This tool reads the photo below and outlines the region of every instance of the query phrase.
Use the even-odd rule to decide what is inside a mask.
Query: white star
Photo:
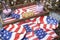
[[[39,31],[42,32],[42,30]]]
[[[49,18],[52,19],[52,17]]]
[[[4,37],[1,38],[4,39]]]
[[[51,20],[51,24],[52,23],[55,21]]]
[[[9,37],[10,36],[7,36],[7,40]]]
[[[41,35],[41,33],[38,34]]]
[[[47,20],[50,21],[50,19]]]
[[[56,20],[55,21],[56,23]]]
[[[8,34],[7,32],[6,34]]]
[[[5,34],[2,36],[7,36]]]
[[[42,38],[44,36],[39,36]]]
[[[0,36],[1,38],[1,33]]]
[[[38,33],[40,32],[39,30]]]
[[[5,34],[5,31],[4,32]]]
[[[42,34],[44,34],[43,32]]]

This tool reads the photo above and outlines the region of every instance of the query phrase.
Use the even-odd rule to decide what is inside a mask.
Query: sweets
[[[31,17],[35,15],[32,11],[24,13],[22,15],[23,18],[27,18]]]

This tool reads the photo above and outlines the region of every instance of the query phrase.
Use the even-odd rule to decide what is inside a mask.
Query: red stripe
[[[46,31],[47,27],[46,29],[47,25],[48,24],[43,24],[43,27]]]
[[[30,38],[34,36],[34,33],[32,31],[32,35],[31,32],[26,35],[26,36],[30,34],[31,34],[31,35],[27,37]]]
[[[52,24],[48,24],[50,25],[50,29],[52,29],[53,25],[52,27]]]
[[[37,25],[32,26],[31,30],[32,29],[34,32],[34,29],[36,26]]]
[[[26,22],[24,21],[22,21],[17,24],[19,25],[21,25]]]
[[[7,19],[3,21],[9,20],[14,18],[6,18]]]
[[[8,25],[4,26],[4,29],[7,29],[9,27],[9,23]]]
[[[47,29],[44,31],[48,32],[51,30]]]
[[[18,32],[21,27],[19,24],[18,26],[14,32]]]
[[[22,35],[20,33],[16,33],[14,40],[18,40],[19,36]]]
[[[27,31],[23,28],[22,32],[20,33],[25,34],[23,33]]]
[[[43,23],[44,23],[43,19],[44,21],[44,16],[41,16],[40,18],[40,22]]]
[[[36,18],[35,18],[31,21],[34,22],[36,21]]]
[[[12,27],[8,30],[11,31],[14,27],[14,25],[12,23]]]
[[[53,32],[48,33],[51,35],[55,33]]]
[[[40,28],[37,24],[33,26],[32,29],[33,30],[35,31],[36,30],[40,29]],[[35,27],[37,29],[34,30]]]
[[[27,20],[24,21],[26,22],[30,22],[32,20],[29,19]]]
[[[21,10],[17,9],[18,12],[16,13],[18,14],[21,12],[19,11]]]
[[[34,38],[33,40],[40,40],[38,38]]]
[[[48,40],[52,40],[52,36],[50,36],[46,39]]]
[[[27,11],[26,8],[22,8],[23,12],[26,12]]]
[[[36,30],[40,29],[40,24],[37,24],[37,28],[38,27]]]
[[[22,12],[23,10],[22,14],[27,11],[26,9],[28,8],[22,8]]]

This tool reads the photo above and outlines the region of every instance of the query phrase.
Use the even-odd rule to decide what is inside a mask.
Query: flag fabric
[[[16,27],[19,25],[14,24],[15,26],[11,28],[12,25],[7,26],[9,25],[7,25],[5,29],[5,26],[1,31],[0,29],[1,33],[0,31],[0,37],[4,40],[44,40],[45,39],[46,40],[51,40],[55,38],[56,36],[57,38],[57,34],[52,30],[46,30],[45,28],[45,30],[39,27],[39,25],[34,24],[36,23],[29,22],[31,23],[27,23],[21,24],[22,25],[17,28]],[[9,28],[8,29],[8,27],[9,27]],[[16,28],[14,28],[14,27],[15,27]],[[19,27],[20,27],[20,28],[19,29]],[[49,39],[49,38],[50,38],[51,39]]]
[[[26,32],[26,31],[23,26],[16,24],[10,24],[8,25],[7,25],[3,28],[6,30],[12,32],[20,33],[25,34]]]
[[[54,18],[50,16],[41,16],[37,17],[34,18],[28,19],[29,20],[33,22],[41,23],[44,24],[42,23],[46,24],[50,24],[57,25],[58,23],[58,21]],[[31,19],[32,19],[33,20],[31,20]]]
[[[40,13],[36,11],[36,6],[38,5],[31,5],[31,6],[20,8],[19,8],[15,10],[14,9],[14,14],[19,15],[21,16],[16,18],[23,19],[22,14],[26,12],[33,11],[34,13],[35,14]],[[9,17],[7,18],[5,18],[4,22],[7,22],[17,20],[15,18]],[[16,17],[15,15],[14,17]]]
[[[55,29],[58,27],[58,21],[55,19],[49,16],[38,16],[40,17],[35,17],[30,19],[24,20],[26,21],[21,21],[13,24],[9,24],[3,27],[0,31],[0,38],[2,38],[2,40],[53,40],[56,36],[57,38],[57,34],[52,30]],[[23,7],[25,8],[20,8],[15,10],[13,15],[12,16],[12,17],[9,17],[4,20],[4,22],[7,22],[17,20],[15,18],[19,18],[22,19],[22,17],[23,19],[22,14],[26,12],[33,11],[35,14],[39,12],[36,11],[36,5],[31,5],[33,6]],[[13,16],[14,18],[12,18]],[[16,15],[16,16],[15,17],[15,15]],[[20,16],[17,16],[18,15]]]
[[[35,23],[35,20],[34,22],[31,18],[31,20],[29,20],[25,22],[23,21],[24,22],[19,22],[14,24],[10,24],[3,27],[4,29],[2,32],[0,38],[1,36],[3,40],[5,39],[6,40],[20,40],[18,39],[23,40],[53,40],[56,36],[57,38],[57,34],[52,30],[58,28],[54,25],[56,24],[49,24],[39,23]],[[6,37],[4,36],[5,34],[6,36]],[[15,36],[18,35],[18,37]],[[9,33],[10,31],[10,35]],[[30,22],[29,23],[29,21],[30,21]],[[5,31],[5,32],[4,33],[4,31]],[[6,34],[7,33],[9,34]],[[7,36],[7,35],[8,35],[9,36]],[[13,38],[13,36],[14,36],[14,37]],[[8,37],[10,38],[7,38]]]
[[[36,23],[36,22],[33,22],[33,20],[31,20],[31,21],[30,20],[25,22],[19,22],[17,24],[15,23],[15,24],[9,24],[9,25],[4,26],[4,29],[8,31],[11,31],[11,32],[17,32],[17,29],[19,31],[24,29],[23,25],[28,24],[30,28],[31,27],[31,29],[36,30],[34,28],[37,28],[38,29],[38,28],[41,28],[45,30],[53,30],[53,29],[56,29],[58,27],[58,22],[57,25],[53,25],[54,24]],[[30,22],[29,21],[30,21]],[[22,32],[22,31],[21,32]]]
[[[0,30],[0,38],[3,40],[21,40],[24,36],[25,34],[13,32],[10,32],[4,29],[2,30]]]
[[[57,37],[57,36],[54,31],[49,31],[50,33],[47,33],[47,32],[43,31],[43,29],[40,29],[33,32],[33,31],[29,32],[25,36],[22,40],[53,40],[55,37]],[[50,34],[50,33],[52,33]]]
[[[50,40],[51,40],[56,37],[57,37],[56,33],[52,30],[46,30],[42,29],[37,26],[36,27],[35,25],[33,29],[29,27],[29,25],[27,23],[26,25],[24,25],[25,30],[26,28],[26,32],[27,32],[25,37],[29,40],[45,40],[43,39],[48,40],[50,37]],[[33,30],[34,29],[36,30]]]
[[[43,25],[51,26],[55,27],[53,26],[57,27],[53,29],[56,29],[58,26],[58,22],[55,18],[48,16],[41,16],[33,18],[32,18],[24,21],[29,22],[33,22],[37,24],[38,23],[42,24]]]
[[[19,19],[20,17],[20,15],[13,13],[11,15],[12,18]]]

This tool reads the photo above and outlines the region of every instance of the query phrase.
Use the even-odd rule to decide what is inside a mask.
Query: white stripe
[[[52,28],[50,28],[50,24],[47,24],[46,29],[52,30]],[[52,27],[52,26],[51,25],[51,27]]]
[[[17,8],[15,11],[17,11],[13,13],[17,14],[18,11]]]
[[[31,28],[37,25],[35,24],[30,25]]]
[[[55,31],[51,30],[46,32],[49,34],[50,34],[50,33]]]
[[[38,37],[34,35],[33,37],[29,38],[29,40],[33,40]]]
[[[14,40],[15,36],[16,33],[12,33],[12,35],[10,39],[8,40]]]
[[[9,18],[2,19],[5,20],[10,19],[12,17],[7,17]]]
[[[42,23],[40,21],[40,17],[36,18],[37,23]]]
[[[47,30],[44,28],[44,24],[40,24],[40,28],[41,28],[45,31]]]
[[[50,35],[47,34],[44,38],[40,39],[41,40],[47,40]]]
[[[24,36],[26,33],[25,31],[24,34],[21,34],[18,39],[19,40],[21,40]]]
[[[34,22],[29,22],[27,23],[21,24],[23,25],[30,24]]]
[[[18,33],[21,33],[23,29],[23,26],[21,25],[18,31]]]
[[[6,30],[10,30],[11,27],[12,29],[12,24],[10,24]]]
[[[14,28],[10,31],[14,32],[18,26],[17,24],[13,24],[14,26]]]
[[[32,36],[32,32],[31,32],[27,35],[25,36],[27,37]]]
[[[27,9],[26,13],[27,12],[30,12],[32,10]]]
[[[54,25],[52,25],[52,29],[56,29],[56,26]]]
[[[44,24],[40,24],[40,28],[43,28]]]
[[[3,22],[7,22],[15,20],[14,17],[13,19],[6,20]]]
[[[35,26],[33,30],[35,30],[39,27],[37,25],[36,28]]]
[[[19,19],[23,19],[23,16],[21,14]]]
[[[57,34],[55,33],[51,35],[51,36],[55,38],[56,36],[57,38]]]
[[[45,17],[43,18],[44,24],[47,24],[47,21],[46,20],[47,16],[43,16]]]
[[[36,18],[30,18],[30,20],[34,20]]]
[[[21,15],[23,11],[24,10],[20,9],[19,8],[20,12],[19,14]]]

